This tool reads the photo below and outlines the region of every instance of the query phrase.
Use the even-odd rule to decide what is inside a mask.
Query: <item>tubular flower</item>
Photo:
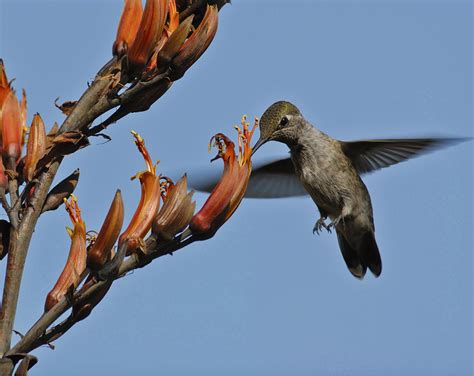
[[[120,235],[119,242],[119,248],[126,240],[127,244],[127,255],[131,254],[135,249],[139,248],[145,251],[143,237],[148,233],[151,228],[153,220],[158,212],[160,201],[160,177],[156,175],[155,166],[147,149],[143,140],[140,135],[132,131],[132,133],[135,138],[135,143],[146,162],[147,170],[136,174],[132,179],[138,178],[141,185],[141,196],[139,204],[134,214],[130,223],[125,231]]]
[[[147,0],[136,36],[128,51],[128,61],[132,71],[138,71],[142,69],[147,65],[148,61],[154,52],[158,41],[162,35],[168,12],[169,4],[168,0]]]
[[[167,179],[164,185],[162,182],[162,195],[164,204],[153,223],[152,230],[159,240],[168,241],[174,238],[175,235],[183,231],[189,224],[195,211],[196,202],[191,201],[194,191],[187,192],[187,178],[185,174],[175,185],[171,181]]]
[[[21,155],[22,139],[22,134],[23,130],[22,125],[23,120],[19,103],[13,91],[11,91],[7,96],[3,105],[2,112],[2,154],[6,161],[13,159],[15,162],[19,160]]]
[[[4,67],[3,60],[0,59],[0,151],[5,158],[14,158],[16,163],[21,155],[21,147],[23,146],[26,129],[27,102],[25,92],[23,89],[21,104],[19,103],[14,91],[7,79],[6,72]],[[6,130],[3,129],[5,124]]]
[[[249,125],[246,121],[245,115],[242,119],[242,128],[236,127],[238,134],[238,157],[236,157],[234,149],[234,143],[227,137],[221,133],[217,134],[211,139],[218,148],[218,154],[213,160],[220,158],[224,161],[224,169],[220,180],[214,188],[204,205],[198,213],[194,215],[189,226],[193,233],[204,238],[212,237],[216,232],[232,215],[239,205],[245,193],[252,169],[250,140],[258,123],[256,118],[253,128],[249,131]]]
[[[132,44],[135,38],[139,28],[143,13],[142,2],[141,0],[125,0],[124,8],[121,16],[117,33],[116,39],[113,45],[113,54],[116,56],[120,56],[124,55]]]
[[[26,156],[25,161],[25,165],[23,170],[23,174],[26,181],[31,181],[34,175],[38,161],[45,155],[47,141],[45,127],[43,120],[39,114],[35,114],[31,125],[28,139]]]
[[[94,243],[90,247],[87,257],[87,266],[92,270],[97,271],[110,259],[111,259],[113,247],[119,235],[123,223],[124,213],[124,209],[123,202],[120,190],[117,190],[107,215]]]
[[[86,246],[86,231],[85,224],[81,217],[81,213],[76,199],[73,195],[69,202],[65,202],[68,213],[74,226],[73,230],[68,228],[68,232],[71,238],[71,246],[66,264],[60,276],[52,290],[48,293],[45,304],[45,313],[49,310],[56,304],[67,294],[73,292],[80,283],[81,275],[86,270],[86,259],[87,255]]]
[[[186,70],[194,64],[206,50],[212,41],[216,33],[218,25],[218,9],[216,5],[209,6],[208,5],[203,19],[197,28],[187,40],[180,49],[177,55],[173,58],[171,66],[172,70],[174,71],[178,78],[182,76]]]

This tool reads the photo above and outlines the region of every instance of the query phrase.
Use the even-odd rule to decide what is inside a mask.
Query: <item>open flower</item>
[[[199,212],[193,217],[189,226],[193,233],[204,238],[212,237],[216,232],[232,215],[239,205],[245,193],[252,169],[250,140],[258,123],[256,118],[253,128],[249,131],[249,125],[246,121],[245,115],[242,119],[242,128],[236,127],[238,134],[238,148],[239,152],[237,157],[234,149],[235,145],[230,139],[221,133],[216,134],[211,140],[211,144],[214,140],[214,145],[218,147],[218,154],[213,160],[220,158],[224,161],[224,169],[220,180],[214,188],[207,200]]]
[[[49,310],[56,304],[68,293],[72,293],[78,286],[81,279],[81,274],[86,270],[86,259],[87,255],[86,246],[86,229],[85,224],[81,217],[81,212],[74,195],[72,195],[70,201],[65,203],[67,211],[73,224],[73,229],[67,228],[69,234],[71,239],[70,251],[64,268],[60,276],[52,290],[48,293],[45,304],[45,312]]]
[[[174,238],[175,235],[183,231],[189,225],[194,213],[196,203],[192,201],[193,191],[187,192],[187,178],[185,174],[175,185],[170,179],[165,178],[165,180],[162,184],[162,195],[164,204],[153,223],[152,230],[159,240],[168,241]]]
[[[127,255],[139,248],[145,252],[145,245],[143,239],[146,234],[150,231],[153,220],[158,212],[160,201],[160,177],[156,175],[156,168],[146,147],[144,141],[138,133],[131,131],[135,139],[135,143],[146,162],[147,170],[136,174],[132,179],[138,178],[141,185],[141,196],[139,204],[126,230],[120,235],[119,242],[119,249],[124,242],[128,243],[128,247]]]

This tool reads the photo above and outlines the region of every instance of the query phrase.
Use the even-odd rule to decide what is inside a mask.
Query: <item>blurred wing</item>
[[[253,163],[253,170],[249,182],[245,196],[247,198],[277,198],[297,196],[302,196],[307,194],[304,188],[295,174],[294,168],[290,157],[284,159],[274,160],[267,163],[257,162]],[[218,182],[220,178],[222,170],[221,169],[212,171],[188,174],[189,183],[191,187],[199,191],[210,192]]]
[[[253,169],[247,189],[245,197],[254,198],[276,198],[308,195],[295,173],[294,167],[290,158],[285,158],[261,166]]]
[[[396,139],[374,140],[366,140],[351,142],[341,142],[343,152],[350,158],[354,166],[359,173],[367,173],[399,163],[422,153],[431,151],[468,140],[465,138],[427,138],[423,139]]]

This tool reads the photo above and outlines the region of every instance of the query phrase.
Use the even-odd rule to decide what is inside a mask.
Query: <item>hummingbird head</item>
[[[278,101],[270,106],[264,113],[261,118],[259,123],[260,133],[259,139],[252,149],[252,154],[261,146],[265,143],[272,140],[288,143],[291,135],[295,133],[295,127],[300,123],[302,116],[297,107],[291,103],[286,101]]]

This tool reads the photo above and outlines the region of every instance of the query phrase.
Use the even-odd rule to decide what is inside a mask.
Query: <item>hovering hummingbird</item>
[[[434,138],[365,140],[349,142],[335,140],[312,126],[302,115],[296,106],[286,101],[273,103],[260,118],[260,137],[253,149],[253,153],[266,142],[273,140],[287,144],[290,150],[290,158],[252,160],[253,168],[245,195],[246,198],[278,198],[310,195],[318,208],[320,215],[312,231],[318,233],[323,229],[330,231],[335,230],[343,257],[351,273],[358,278],[363,278],[368,267],[377,277],[381,274],[382,266],[379,250],[374,236],[374,223],[370,195],[359,175],[390,166],[429,151],[468,140],[470,138]],[[194,189],[207,192],[212,190],[219,179],[220,173],[199,168],[199,173],[189,174],[189,183]],[[330,222],[325,223],[329,216]]]
[[[291,158],[279,160],[255,169],[249,184],[249,195],[255,197],[301,195],[301,190],[294,181],[295,175],[315,203],[321,216],[314,225],[313,232],[319,233],[323,228],[330,232],[335,229],[340,249],[349,271],[357,278],[363,278],[368,267],[377,278],[382,272],[382,263],[376,240],[372,206],[369,191],[359,175],[393,165],[415,156],[420,153],[464,140],[453,138],[387,139],[346,142],[334,139],[314,127],[302,115],[296,106],[286,101],[280,101],[271,105],[263,114],[260,121],[260,137],[253,149],[253,153],[268,141],[279,141],[289,146]],[[280,192],[259,192],[259,187],[264,191],[268,185],[263,183],[268,178],[274,181],[285,182]],[[330,222],[326,223],[329,216]]]

